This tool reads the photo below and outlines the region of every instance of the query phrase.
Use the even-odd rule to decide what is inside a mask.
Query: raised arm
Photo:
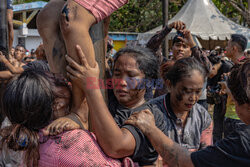
[[[182,30],[186,28],[185,23],[184,23],[180,21],[177,21],[172,23],[167,26],[165,26],[162,30],[158,32],[152,37],[150,39],[147,43],[146,46],[148,48],[155,52],[157,52],[157,51],[165,38],[172,30],[173,28],[177,30]]]
[[[9,59],[8,61],[2,53],[1,51],[0,53],[0,62],[3,62],[7,68],[8,68],[11,73],[15,74],[19,74],[23,72],[24,71],[22,67],[14,67],[9,61]]]
[[[212,66],[208,58],[207,57],[202,51],[196,44],[194,41],[190,31],[188,30],[183,30],[184,37],[185,38],[179,37],[178,38],[189,46],[190,46],[192,53],[191,57],[192,56],[195,57],[204,67],[207,73],[207,75],[210,73],[211,67]]]
[[[135,140],[133,136],[130,131],[124,128],[120,129],[111,115],[106,105],[100,90],[98,82],[99,80],[99,68],[97,62],[94,68],[91,68],[87,62],[86,58],[79,46],[76,47],[81,64],[76,63],[73,59],[68,56],[67,55],[66,59],[70,65],[66,67],[68,72],[67,74],[71,80],[78,84],[78,85],[85,93],[90,111],[91,125],[93,129],[99,143],[105,153],[114,158],[120,158],[134,154],[135,144]]]

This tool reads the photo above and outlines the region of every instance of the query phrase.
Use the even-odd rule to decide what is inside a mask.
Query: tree
[[[111,15],[110,31],[131,32],[144,32],[152,29],[162,24],[162,0],[129,0],[129,3]],[[250,17],[249,8],[250,0],[212,0],[218,9],[227,17],[233,21],[239,24],[250,27]],[[181,8],[188,0],[169,0],[169,19],[175,16]],[[14,0],[14,4],[17,4],[38,1],[42,1],[40,0]],[[42,0],[44,1],[50,1],[48,0]]]
[[[213,0],[214,3],[221,12],[227,17],[233,21],[239,24],[250,27],[250,10],[249,8],[250,0]]]

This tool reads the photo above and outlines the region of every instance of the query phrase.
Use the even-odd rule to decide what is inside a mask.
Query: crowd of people
[[[61,166],[117,166],[134,167],[138,166],[201,167],[239,167],[250,167],[250,60],[249,54],[245,52],[247,45],[247,38],[239,34],[232,34],[225,49],[217,47],[210,51],[198,47],[185,23],[181,21],[174,22],[166,26],[149,40],[146,46],[126,46],[115,53],[111,53],[113,46],[110,38],[106,43],[105,69],[100,69],[95,57],[93,46],[88,31],[91,25],[104,19],[128,1],[124,0],[114,0],[108,4],[105,0],[96,1],[80,0],[69,1],[59,0],[51,0],[39,14],[37,20],[38,29],[44,43],[29,55],[24,46],[18,45],[10,50],[10,55],[3,55],[0,51],[0,61],[5,65],[6,70],[0,72],[0,78],[3,85],[1,95],[1,123],[0,166],[54,167]],[[163,57],[160,46],[165,37],[174,29],[178,31],[172,41],[171,56]],[[227,103],[229,98],[233,99],[238,119],[224,118],[227,111]],[[100,78],[100,72],[106,70],[106,86],[102,86],[104,78]],[[213,114],[207,112],[212,104]],[[102,89],[106,89],[107,96],[103,96]]]

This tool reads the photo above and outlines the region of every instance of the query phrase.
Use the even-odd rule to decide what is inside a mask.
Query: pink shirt
[[[76,2],[80,5],[82,6],[93,14],[96,19],[97,23],[98,22],[109,16],[115,11],[124,5],[129,1],[127,0],[73,0]]]
[[[44,137],[40,132],[40,146],[39,150],[40,154],[39,167],[71,167],[78,166],[76,167],[85,166],[109,166],[116,167],[125,166],[129,167],[135,166],[130,158],[125,158],[123,164],[119,160],[113,159],[104,154],[97,142],[95,136],[91,133],[87,131],[78,129],[76,130],[68,131],[54,137]]]

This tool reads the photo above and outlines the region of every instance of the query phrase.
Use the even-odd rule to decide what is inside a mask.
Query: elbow
[[[124,145],[120,143],[110,143],[112,144],[105,146],[107,147],[103,147],[103,152],[104,150],[105,154],[113,158],[120,159],[118,158],[123,158],[127,156],[129,156],[133,154],[133,151],[132,150],[130,151],[127,146]]]
[[[116,159],[123,158],[127,156],[129,156],[124,152],[127,152],[123,149],[114,149],[112,148],[106,151],[104,151],[109,157],[116,158]]]

